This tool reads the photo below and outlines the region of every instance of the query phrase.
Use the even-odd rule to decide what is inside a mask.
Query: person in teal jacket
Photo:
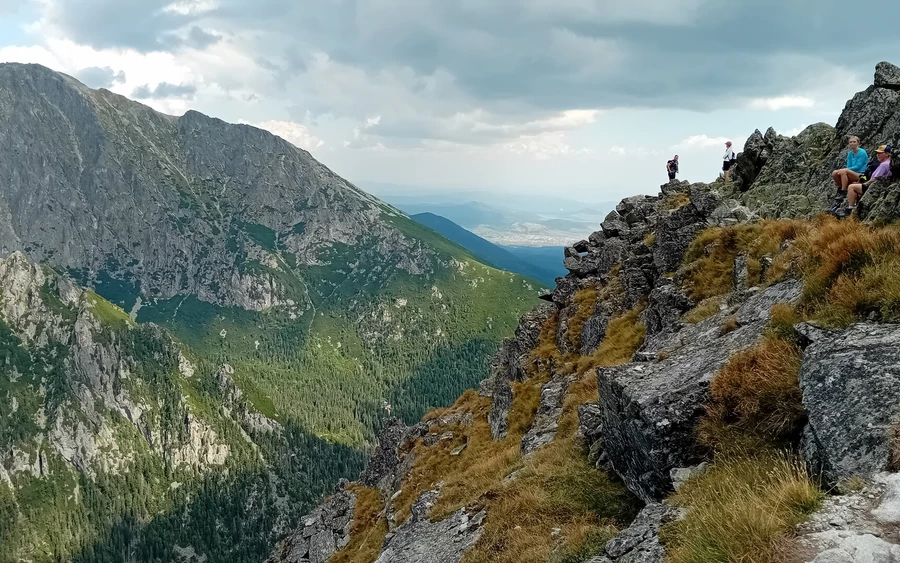
[[[855,136],[850,136],[848,143],[849,149],[847,155],[845,168],[834,171],[832,176],[838,189],[837,196],[841,196],[841,192],[846,192],[849,185],[853,183],[857,183],[866,170],[868,162],[868,156],[865,150],[861,148],[859,139]]]

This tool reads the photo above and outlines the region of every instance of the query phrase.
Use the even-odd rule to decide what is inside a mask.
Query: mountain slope
[[[305,504],[336,478],[354,473],[387,401],[404,420],[416,420],[429,408],[448,403],[478,380],[502,336],[514,328],[518,315],[534,305],[538,289],[524,278],[483,265],[468,252],[335,175],[306,152],[262,130],[209,118],[193,111],[179,117],[168,116],[104,90],[90,90],[73,79],[36,65],[4,64],[0,66],[0,198],[0,259],[15,251],[68,277],[125,311],[123,322],[158,325],[178,341],[193,370],[187,396],[206,393],[211,409],[219,398],[214,391],[225,367],[251,416],[275,422],[286,430],[271,438],[260,469],[242,457],[232,467],[213,468],[213,477],[147,493],[146,510],[138,510],[127,496],[101,501],[112,504],[110,526],[97,526],[57,546],[59,555],[75,555],[79,548],[108,555],[95,560],[115,560],[113,547],[139,542],[169,546],[158,557],[168,562],[174,545],[209,561],[255,561]],[[147,520],[145,514],[157,514],[161,497],[180,510],[202,509],[233,532],[208,540],[200,519],[181,526],[178,515]],[[245,504],[258,497],[253,484],[263,483],[279,499],[265,513],[272,535],[250,543],[242,536],[257,527]],[[6,455],[0,464],[11,476],[23,467]],[[14,429],[30,441],[38,430],[26,425]],[[143,450],[135,456],[138,468],[154,463]],[[35,506],[30,498],[18,503],[20,515]],[[35,534],[27,518],[18,533]],[[65,368],[59,377],[68,381],[78,375]],[[272,486],[269,475],[291,475]],[[227,475],[230,481],[221,487],[214,480]],[[71,482],[58,493],[74,494]],[[103,428],[104,410],[93,430]],[[171,462],[164,460],[161,471],[171,471]]]
[[[560,256],[564,255],[564,246],[539,247],[517,246],[501,246],[506,250],[521,259],[534,265],[550,272],[555,278],[565,276],[567,272],[560,261]]]
[[[488,241],[461,227],[455,223],[441,216],[426,212],[410,216],[416,221],[430,228],[446,238],[465,248],[483,262],[498,268],[535,278],[546,284],[553,284],[555,277],[552,271],[545,269],[521,259],[503,248]]]

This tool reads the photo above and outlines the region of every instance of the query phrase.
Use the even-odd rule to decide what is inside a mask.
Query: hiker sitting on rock
[[[849,149],[846,159],[846,168],[840,169],[833,172],[832,176],[838,189],[836,197],[844,195],[840,192],[846,192],[851,183],[859,182],[861,175],[865,173],[868,161],[868,156],[865,150],[861,148],[859,139],[855,136],[850,136],[848,143]]]
[[[851,184],[848,188],[848,210],[852,210],[856,208],[858,201],[871,185],[879,181],[888,181],[892,178],[891,165],[891,160],[892,148],[887,145],[881,145],[876,151],[876,157],[879,163],[876,169],[871,173],[871,177],[864,182]]]
[[[668,173],[668,177],[670,181],[674,181],[678,172],[678,162],[679,156],[675,155],[673,159],[668,161],[666,167]]]

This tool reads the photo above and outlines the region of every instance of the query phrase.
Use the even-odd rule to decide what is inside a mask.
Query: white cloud
[[[711,137],[704,134],[693,135],[686,138],[671,147],[673,150],[682,150],[701,149],[718,146],[724,147],[725,143],[731,139],[724,137]]]
[[[16,46],[7,46],[0,48],[0,62],[31,64],[39,64],[57,70],[63,70],[63,66],[53,53],[43,47],[37,46],[30,46],[26,47]]]
[[[793,137],[797,135],[805,129],[806,129],[807,125],[800,125],[800,126],[784,131],[783,135],[790,137]]]
[[[615,155],[624,156],[627,152],[627,151],[624,147],[618,146],[614,146],[609,149],[610,153]]]
[[[182,15],[193,15],[205,13],[213,10],[218,6],[217,2],[210,0],[182,0],[169,4],[163,8],[163,12],[170,12]]]
[[[270,120],[264,122],[250,124],[265,130],[282,138],[298,147],[310,151],[323,146],[325,142],[314,135],[303,125],[298,123],[285,121]],[[240,123],[247,123],[245,120]]]
[[[752,99],[749,104],[750,109],[776,111],[789,108],[812,108],[815,104],[815,100],[811,98],[803,96],[779,96],[781,97],[763,98]]]

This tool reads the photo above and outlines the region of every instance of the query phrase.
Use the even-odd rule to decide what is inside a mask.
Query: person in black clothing
[[[668,161],[666,167],[668,173],[668,177],[670,181],[674,181],[678,172],[678,164],[679,156],[675,155],[673,159]]]

